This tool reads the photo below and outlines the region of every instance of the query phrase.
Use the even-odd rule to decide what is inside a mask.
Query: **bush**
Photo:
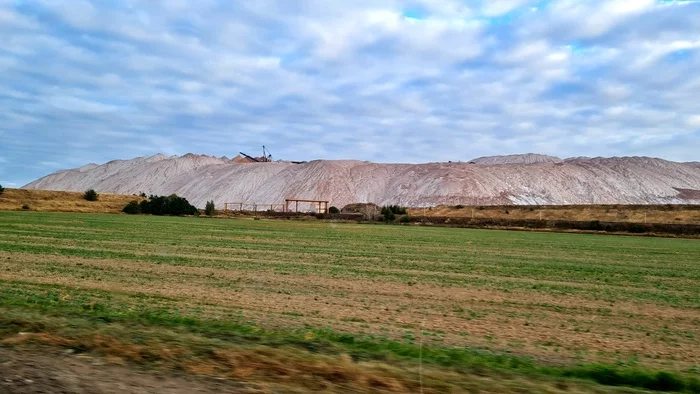
[[[22,209],[25,210],[30,210],[30,206],[27,204],[23,204]]]
[[[589,226],[590,226],[590,230],[601,231],[604,229],[599,220],[592,220],[594,221],[590,221]]]
[[[465,206],[460,204],[458,205],[457,206],[456,204],[455,209],[460,210],[465,208]]]
[[[214,216],[216,213],[215,204],[213,200],[207,202],[205,208],[205,214],[208,216]]]
[[[588,365],[590,366],[575,367],[563,374],[565,376],[589,379],[593,380],[601,384],[611,386],[624,386],[645,388],[651,390],[671,392],[686,391],[694,392],[694,382],[691,378],[687,382],[679,376],[666,372],[661,371],[656,373],[640,370],[631,370],[619,369],[615,367],[606,365]]]
[[[340,210],[336,207],[335,206],[331,206],[329,209],[328,213],[333,214],[340,214]]]
[[[84,193],[83,198],[88,201],[97,201],[99,197],[98,193],[93,189],[89,189]]]
[[[406,214],[406,209],[405,207],[401,207],[397,205],[386,205],[388,206],[383,206],[381,210],[381,214],[385,216],[385,217],[394,215],[402,215]]]
[[[405,215],[401,217],[400,220],[401,223],[409,223],[413,220],[412,219],[409,215]]]
[[[159,216],[166,215],[180,216],[183,215],[199,215],[199,210],[193,206],[184,198],[177,196],[175,193],[167,197],[163,196],[150,196],[148,200],[141,201],[139,204],[139,211],[143,214],[150,214]]]
[[[3,188],[1,184],[0,186],[0,194],[1,196],[4,192],[5,191],[4,186]]]
[[[122,212],[126,213],[127,214],[132,214],[132,215],[140,213],[140,209],[138,201],[135,200],[130,202],[123,208]]]

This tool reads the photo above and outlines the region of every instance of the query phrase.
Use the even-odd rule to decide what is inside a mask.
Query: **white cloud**
[[[526,5],[532,1],[530,0],[487,0],[484,5],[482,11],[485,15],[490,16],[499,16],[507,13]]]
[[[542,2],[518,0],[477,1],[443,0],[362,0],[347,2],[265,0],[233,2],[216,0],[155,2],[144,0],[99,3],[84,1],[69,5],[55,0],[42,0],[15,7],[12,2],[0,2],[0,37],[6,38],[0,51],[0,128],[7,162],[0,166],[0,178],[26,182],[44,173],[14,165],[41,155],[44,161],[70,166],[152,153],[181,154],[191,151],[228,156],[266,144],[281,158],[307,159],[336,157],[406,162],[467,159],[482,155],[535,151],[562,156],[646,154],[690,161],[699,149],[700,27],[692,16],[700,15],[700,5],[659,4],[651,0],[621,1],[555,0],[531,13],[531,7]],[[388,140],[405,142],[393,150],[376,148]],[[51,15],[60,25],[37,20],[42,15]]]
[[[23,30],[33,30],[39,28],[39,24],[31,18],[22,15],[11,9],[5,8],[0,8],[0,26],[10,27],[14,29]]]
[[[700,115],[692,115],[687,118],[687,124],[691,127],[700,128]]]

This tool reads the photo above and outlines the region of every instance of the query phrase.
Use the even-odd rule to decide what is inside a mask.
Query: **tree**
[[[395,215],[403,215],[407,213],[406,209],[407,208],[396,205],[387,205],[382,207],[381,211],[382,215],[386,215],[390,213],[394,214]]]
[[[391,206],[385,206],[381,208],[381,213],[385,222],[394,221],[396,217],[394,212]]]
[[[176,216],[183,215],[199,215],[199,210],[188,202],[187,199],[178,196],[175,194],[168,196],[150,196],[148,200],[144,200],[139,203],[140,212],[144,214],[161,215],[172,215]]]
[[[4,186],[3,188],[1,184],[0,186],[0,194],[1,196],[4,192],[5,191]]]
[[[213,200],[207,202],[205,208],[205,214],[208,216],[214,216],[216,213],[215,204]]]
[[[130,202],[123,208],[122,212],[126,213],[127,214],[132,214],[132,215],[140,213],[140,209],[138,201],[135,200]]]
[[[340,214],[340,210],[336,207],[335,206],[331,206],[329,209],[328,213],[333,214]]]
[[[83,198],[88,201],[97,201],[99,197],[98,193],[93,189],[89,189],[84,193]]]

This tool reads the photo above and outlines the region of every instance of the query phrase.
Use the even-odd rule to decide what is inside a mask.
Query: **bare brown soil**
[[[227,380],[194,376],[186,374],[177,374],[170,372],[148,372],[114,364],[102,359],[83,354],[42,350],[41,352],[0,348],[0,393],[13,394],[36,394],[41,393],[64,394],[145,394],[149,393],[172,394],[229,393],[255,392],[252,386],[246,386]]]
[[[30,211],[55,212],[107,213],[120,213],[126,204],[133,200],[141,200],[141,197],[124,195],[99,193],[99,197],[98,201],[88,201],[83,198],[83,193],[77,192],[13,189],[6,189],[4,193],[0,196],[0,211],[14,211],[23,210],[24,204],[28,205]]]

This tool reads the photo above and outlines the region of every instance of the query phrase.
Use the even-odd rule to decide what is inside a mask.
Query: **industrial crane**
[[[263,151],[263,155],[260,157],[256,158],[242,152],[239,152],[241,155],[253,161],[254,162],[272,162],[272,155],[270,151],[264,146],[262,146]]]
[[[262,161],[267,162],[271,162],[272,160],[272,155],[270,151],[266,149],[267,148],[263,145],[262,147],[263,151]]]

